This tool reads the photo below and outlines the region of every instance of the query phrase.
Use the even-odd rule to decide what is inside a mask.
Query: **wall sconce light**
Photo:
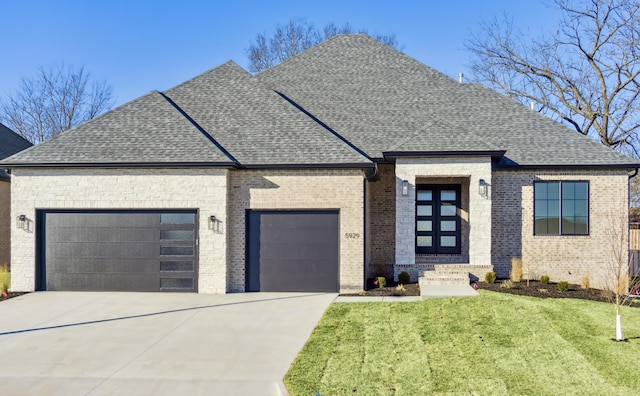
[[[403,180],[402,183],[402,194],[403,196],[407,196],[408,194],[408,184],[409,184],[407,180]]]
[[[489,185],[484,179],[480,179],[479,182],[479,194],[483,197],[488,197],[488,191]]]
[[[27,224],[27,219],[26,215],[22,214],[18,216],[17,221],[17,227],[24,230],[27,229],[28,225]]]
[[[215,215],[211,215],[209,218],[209,222],[212,224],[214,224],[216,221],[216,217]]]

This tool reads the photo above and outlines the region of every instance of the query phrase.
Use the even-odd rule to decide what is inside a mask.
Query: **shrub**
[[[403,292],[407,290],[406,289],[403,284],[398,284],[395,289],[395,290],[399,292]]]
[[[364,290],[360,290],[358,293],[359,296],[364,296],[366,295],[366,291]]]
[[[382,288],[386,286],[386,278],[382,276],[377,276],[374,281],[374,285],[376,285],[379,287],[377,288]]]
[[[516,283],[521,281],[523,276],[523,266],[522,259],[518,257],[513,257],[511,260],[511,264],[512,266],[510,274],[510,279],[511,281]]]
[[[568,289],[568,282],[566,281],[559,281],[557,284],[558,290],[563,291],[567,291]]]
[[[538,289],[538,293],[539,292],[542,294],[547,294],[549,292],[548,289]]]
[[[485,282],[488,283],[494,283],[496,280],[496,276],[495,272],[491,271],[485,274]]]
[[[4,263],[0,264],[0,294],[8,291],[10,287],[10,279],[9,264],[7,263]]]
[[[590,281],[589,276],[590,275],[586,274],[582,277],[580,285],[582,289],[589,289],[590,285]]]
[[[548,284],[550,280],[549,276],[547,275],[544,275],[540,276],[540,283],[544,284]]]
[[[500,284],[500,288],[510,289],[514,287],[514,283],[510,280],[505,280]]]
[[[398,275],[398,283],[402,284],[406,284],[410,283],[410,276],[408,272],[404,271]]]

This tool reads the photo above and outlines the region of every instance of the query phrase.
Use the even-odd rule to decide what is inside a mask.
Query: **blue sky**
[[[539,1],[506,0],[372,1],[210,1],[60,0],[3,1],[0,40],[0,95],[4,96],[18,88],[21,78],[31,78],[39,68],[63,63],[75,67],[84,66],[95,78],[108,81],[113,87],[117,106],[153,90],[165,90],[229,60],[247,69],[246,49],[258,33],[269,34],[277,23],[285,24],[290,18],[303,18],[319,27],[331,22],[341,25],[347,22],[356,29],[366,29],[371,33],[394,33],[406,54],[454,78],[461,72],[467,72],[468,56],[463,44],[472,32],[477,32],[481,23],[507,12],[522,31],[534,35],[552,29],[558,17],[557,12]]]

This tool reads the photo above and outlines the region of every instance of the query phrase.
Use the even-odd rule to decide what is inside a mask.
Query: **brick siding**
[[[285,170],[253,171],[244,171],[230,172],[229,205],[229,218],[234,220],[228,225],[229,241],[228,291],[233,292],[245,291],[245,267],[246,209],[291,209],[295,210],[314,209],[339,209],[340,229],[340,272],[339,279],[341,292],[355,292],[363,289],[364,253],[364,187],[362,170]],[[359,238],[345,238],[346,233],[357,234]]]
[[[492,261],[498,277],[508,277],[511,266],[510,262],[512,257],[522,257],[525,271],[529,270],[532,279],[537,279],[544,274],[549,275],[553,282],[564,280],[578,284],[583,276],[588,276],[592,287],[604,288],[607,278],[607,267],[611,253],[611,240],[609,233],[613,221],[620,220],[627,222],[628,194],[628,179],[626,170],[600,171],[541,171],[537,172],[513,171],[496,171],[493,176],[492,191],[493,204],[492,209]],[[590,227],[588,236],[534,236],[533,225],[533,183],[538,180],[544,181],[581,180],[589,181],[589,203]],[[626,246],[628,235],[626,227],[622,237]]]

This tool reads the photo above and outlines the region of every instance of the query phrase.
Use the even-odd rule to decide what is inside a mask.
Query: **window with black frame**
[[[589,235],[589,181],[543,181],[534,183],[534,235]]]

